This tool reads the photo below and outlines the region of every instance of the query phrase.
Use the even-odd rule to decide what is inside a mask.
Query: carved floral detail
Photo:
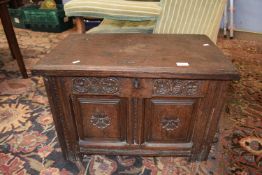
[[[180,119],[179,118],[175,118],[171,119],[163,118],[161,121],[162,128],[168,131],[171,131],[179,127],[180,121]]]
[[[199,92],[200,81],[190,80],[179,80],[161,79],[156,79],[155,81],[154,79],[153,94],[156,95],[171,95],[182,96],[186,96],[197,95]]]
[[[105,78],[87,77],[84,78],[80,77],[82,78],[77,78],[73,79],[73,91],[81,93],[85,93],[100,94],[117,94],[119,91],[119,82],[117,78],[111,77]]]
[[[103,112],[97,112],[93,114],[90,119],[90,123],[94,125],[96,127],[101,129],[108,128],[106,127],[110,126],[111,122],[111,120],[108,116],[108,115]]]

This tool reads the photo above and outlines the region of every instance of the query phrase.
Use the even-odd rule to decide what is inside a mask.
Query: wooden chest
[[[101,34],[99,35],[72,35],[59,44],[48,56],[40,61],[33,69],[33,73],[43,75],[58,136],[65,158],[71,160],[75,160],[86,154],[140,155],[147,156],[187,156],[191,160],[206,160],[217,129],[229,81],[239,79],[239,76],[232,64],[222,53],[205,35],[161,35],[139,34]]]

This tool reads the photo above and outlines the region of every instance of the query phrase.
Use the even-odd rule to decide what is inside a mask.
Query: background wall
[[[255,32],[262,33],[262,0],[234,0],[235,4],[235,9],[234,20],[235,29],[238,30],[251,32]]]

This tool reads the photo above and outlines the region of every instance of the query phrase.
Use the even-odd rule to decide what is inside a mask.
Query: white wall
[[[235,4],[234,23],[235,30],[238,30],[252,32],[262,33],[262,0],[234,0]]]

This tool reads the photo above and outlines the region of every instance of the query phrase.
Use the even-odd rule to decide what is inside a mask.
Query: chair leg
[[[228,24],[228,19],[227,8],[228,8],[226,3],[224,10],[224,16],[223,14],[224,20],[223,18],[224,22],[223,27],[224,38],[227,38],[227,30],[228,26],[227,28]]]
[[[234,0],[230,0],[230,39],[233,39],[234,35]]]
[[[75,20],[76,24],[77,32],[80,33],[84,33],[85,31],[85,26],[83,17],[76,17],[76,22]]]
[[[0,4],[0,17],[2,21],[2,23],[6,36],[12,55],[17,62],[21,73],[22,73],[23,78],[28,78],[27,72],[25,67],[22,55],[19,47],[17,41],[16,37],[11,21],[6,5],[7,4]]]

